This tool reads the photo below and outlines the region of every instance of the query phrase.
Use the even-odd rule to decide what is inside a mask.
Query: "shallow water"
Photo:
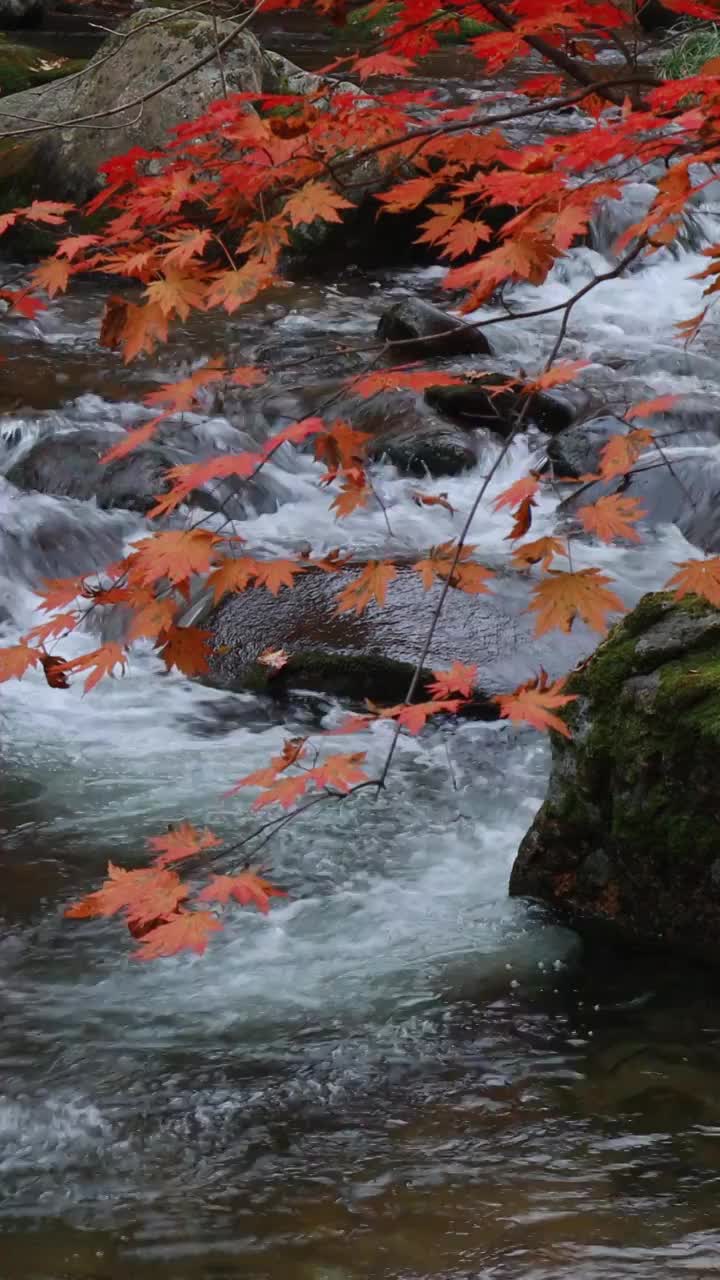
[[[270,849],[275,877],[291,895],[266,918],[240,910],[205,957],[138,965],[114,924],[64,922],[62,907],[97,881],[107,858],[130,865],[148,837],[179,817],[207,823],[221,834],[246,834],[252,821],[243,802],[222,800],[229,784],[267,759],[288,733],[333,726],[343,711],[329,698],[302,697],[285,713],[254,696],[222,693],[167,674],[148,650],[134,656],[129,674],[82,697],[80,687],[54,692],[36,675],[3,687],[0,720],[3,801],[0,836],[5,872],[0,939],[0,1277],[4,1280],[230,1280],[475,1277],[491,1280],[610,1280],[714,1274],[720,1267],[717,1215],[720,1019],[712,985],[670,964],[583,954],[576,936],[505,893],[512,857],[544,794],[549,758],[545,740],[500,724],[458,723],[401,742],[387,797],[319,808],[282,832]],[[184,362],[229,344],[248,362],[263,348],[312,352],[334,337],[363,342],[387,301],[413,291],[441,300],[438,270],[346,274],[331,284],[295,283],[223,328],[180,329],[167,353],[129,378],[97,346],[98,289],[88,286],[39,319],[8,326],[0,454],[3,471],[40,435],[85,426],[110,438],[139,416],[131,398]],[[717,397],[713,329],[703,336],[705,360],[680,371],[672,324],[698,310],[700,255],[659,255],[625,281],[606,284],[578,305],[563,355],[592,360],[581,381],[588,395],[624,402],[656,390]],[[377,482],[392,533],[379,506],[358,512],[339,531],[311,458],[288,451],[271,465],[267,490],[238,524],[251,547],[280,553],[308,540],[320,552],[345,539],[363,551],[417,551],[458,532],[489,460],[458,478],[419,482],[378,467]],[[0,488],[3,641],[24,631],[33,616],[38,576],[74,571],[90,540],[108,560],[146,527],[138,515],[16,490],[5,481]],[[674,561],[696,554],[675,527],[654,530],[641,550],[576,546],[576,564],[602,564],[628,603],[667,580]],[[608,263],[609,238],[598,233],[596,248],[575,249],[541,290],[516,290],[515,309],[559,302]],[[550,318],[494,327],[493,340],[506,367],[538,368],[555,339]],[[479,560],[500,562],[509,525],[486,505],[473,532]],[[490,498],[544,453],[538,435],[516,442],[490,489]],[[346,745],[381,761],[389,728],[381,724]],[[221,417],[196,415],[184,424],[200,443],[230,430]],[[417,507],[413,490],[446,491],[456,515]],[[556,498],[543,497],[534,521],[538,536],[556,525]]]

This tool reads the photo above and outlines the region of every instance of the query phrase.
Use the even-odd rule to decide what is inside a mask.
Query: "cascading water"
[[[0,1276],[25,1277],[327,1277],[655,1277],[713,1270],[720,1240],[708,1211],[718,1129],[711,1070],[720,1042],[703,1004],[648,974],[576,973],[576,938],[504,894],[513,854],[543,795],[549,753],[541,737],[495,724],[458,723],[401,743],[387,799],[322,808],[283,832],[272,849],[274,875],[292,895],[267,918],[240,911],[203,959],[136,965],[116,925],[63,923],[61,906],[95,882],[107,858],[128,863],[166,822],[189,817],[224,833],[249,829],[244,805],[220,799],[232,780],[265,762],[287,732],[334,724],[342,711],[327,698],[298,698],[289,719],[251,694],[227,694],[163,672],[150,650],[135,654],[128,674],[92,692],[51,690],[36,673],[2,687],[4,905],[0,1098]],[[672,325],[698,310],[698,245],[656,255],[628,278],[600,285],[576,307],[563,355],[592,360],[582,384],[632,401],[652,392],[717,398],[717,364],[709,349],[681,360]],[[358,512],[338,530],[312,458],[289,451],[277,457],[238,525],[251,548],[280,554],[310,540],[319,553],[344,540],[362,552],[415,551],[439,540],[437,514],[414,503],[411,491],[440,486],[377,468],[383,506]],[[141,513],[100,510],[94,502],[21,491],[6,480],[0,488],[0,621],[3,643],[24,632],[33,619],[39,577],[78,573],[115,557],[147,528]],[[433,291],[439,270],[359,281],[353,275],[286,314],[258,310],[254,342],[314,341],[319,329],[364,338],[390,293]],[[138,414],[130,405],[91,394],[49,409],[14,413],[1,426],[0,455],[7,473],[38,438],[84,429],[111,440]],[[668,579],[673,561],[696,554],[674,525],[650,530],[641,550],[577,545],[577,564],[601,564],[629,603]],[[18,324],[10,355],[90,364],[96,357],[93,325],[71,301],[37,324]],[[572,251],[540,290],[516,289],[513,304],[520,311],[562,302],[609,263],[609,242],[599,227],[594,246]],[[506,367],[539,368],[555,339],[557,316],[496,326],[492,338]],[[488,455],[473,471],[441,481],[456,514],[441,513],[443,539],[458,534]],[[486,503],[472,533],[480,561],[499,562],[508,526]],[[489,499],[544,455],[538,436],[515,443],[489,491]],[[197,416],[179,428],[185,450],[226,443],[229,424]],[[347,744],[381,761],[390,730],[381,724]],[[557,503],[550,493],[534,517],[537,536],[554,529]],[[649,1076],[666,1099],[654,1103]]]

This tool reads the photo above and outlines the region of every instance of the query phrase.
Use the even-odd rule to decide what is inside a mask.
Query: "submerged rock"
[[[439,597],[439,583],[425,593],[419,575],[409,567],[400,567],[382,608],[373,603],[361,614],[337,612],[337,593],[353,581],[362,565],[332,575],[312,570],[297,578],[293,590],[282,590],[276,598],[261,588],[227,596],[216,609],[209,601],[194,610],[191,621],[210,627],[212,634],[211,679],[219,686],[231,689],[255,688],[279,693],[289,688],[317,690],[360,700],[366,697],[388,704],[403,700]],[[543,667],[557,676],[592,648],[593,640],[582,627],[570,637],[535,640],[527,613],[527,583],[518,576],[492,580],[493,594],[478,596],[451,589],[440,617],[427,659],[426,677],[432,669],[447,669],[453,660],[480,664],[482,694],[511,689]],[[257,662],[259,655],[266,649],[283,649],[290,655],[287,665],[276,675]],[[495,719],[496,706],[479,695],[477,710]]]
[[[377,336],[390,344],[403,343],[397,350],[397,359],[416,359],[467,354],[491,354],[490,345],[482,331],[445,312],[429,303],[417,298],[409,298],[392,306],[382,314],[377,329]]]
[[[717,760],[720,747],[720,611],[692,596],[679,603],[666,593],[647,596],[601,645],[585,668],[572,676],[566,689],[578,696],[565,715],[574,735],[569,741],[553,733],[553,764],[546,800],[521,845],[511,876],[510,894],[531,896],[555,905],[579,927],[608,926],[621,938],[642,945],[673,947],[717,965],[717,939],[720,926],[720,826],[717,802]]]

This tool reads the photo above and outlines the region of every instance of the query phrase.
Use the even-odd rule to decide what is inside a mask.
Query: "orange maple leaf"
[[[640,402],[639,402],[627,410],[625,417],[627,421],[631,421],[636,418],[651,416],[655,414],[663,412],[675,406],[683,397],[671,394]]]
[[[160,855],[153,860],[155,866],[164,867],[172,863],[194,856],[208,848],[220,846],[222,842],[208,829],[199,830],[187,821],[183,821],[163,835],[150,837],[147,842],[149,848]]]
[[[274,276],[268,265],[256,259],[251,259],[240,268],[223,271],[213,278],[206,304],[210,307],[221,305],[230,315],[243,304],[252,300],[273,282]]]
[[[143,538],[132,544],[136,549],[129,561],[128,574],[129,580],[140,585],[151,586],[160,579],[166,578],[175,585],[186,582],[191,575],[207,573],[214,558],[216,545],[223,540],[217,535],[201,529],[184,531],[166,531]]]
[[[102,463],[106,464],[126,456],[153,437],[159,425],[169,417],[169,413],[164,413],[142,425],[127,431],[126,436],[99,458]]]
[[[67,259],[48,257],[40,262],[31,275],[31,280],[36,287],[44,289],[49,296],[53,297],[67,289],[71,271],[70,263]]]
[[[63,670],[72,673],[85,670],[91,671],[84,684],[84,692],[87,693],[99,683],[104,677],[112,674],[116,666],[120,666],[122,672],[127,665],[127,658],[122,646],[116,643],[109,643],[90,652],[64,662]]]
[[[368,398],[382,391],[408,389],[421,391],[433,386],[463,385],[464,380],[454,375],[428,371],[408,371],[406,368],[386,371],[379,371],[351,378],[347,380],[352,390],[361,396]]]
[[[176,383],[164,385],[158,390],[145,396],[145,404],[152,407],[157,405],[165,406],[170,413],[179,413],[189,410],[196,401],[198,391],[205,386],[223,379],[225,375],[224,369],[215,363],[206,365],[196,371],[190,376]]]
[[[225,905],[232,899],[243,905],[254,905],[264,914],[269,913],[271,897],[287,897],[287,892],[273,884],[261,875],[262,868],[249,868],[234,875],[216,875],[197,896],[199,901],[215,901]]]
[[[470,698],[477,679],[478,669],[477,664],[464,664],[456,660],[448,670],[434,670],[435,681],[427,683],[427,689],[434,700],[449,700],[451,693],[459,693],[465,698]]]
[[[648,513],[641,507],[640,499],[615,494],[599,498],[596,502],[579,508],[577,514],[585,530],[594,534],[603,541],[610,542],[617,538],[623,538],[636,542],[640,541],[640,535],[632,525]]]
[[[303,794],[310,782],[309,774],[300,774],[296,776],[283,777],[271,783],[253,803],[252,808],[256,810],[277,802],[284,808],[289,810]]]
[[[60,636],[74,629],[79,620],[79,614],[72,612],[62,612],[55,615],[46,622],[37,625],[21,638],[22,646],[32,641],[43,645],[48,639]],[[4,651],[0,650],[0,657]]]
[[[353,611],[360,615],[372,600],[382,606],[385,602],[388,585],[397,577],[397,570],[391,562],[370,561],[354,581],[340,591],[337,598],[338,604],[338,613]]]
[[[263,384],[267,379],[267,374],[262,370],[254,366],[238,366],[228,374],[228,380],[235,385],[249,387]]]
[[[533,394],[556,386],[565,384],[573,380],[579,371],[588,367],[590,362],[586,360],[576,360],[572,361],[560,361],[549,369],[524,385],[522,389],[524,394]]]
[[[539,563],[543,572],[550,568],[555,556],[563,556],[567,558],[568,553],[566,545],[558,538],[551,536],[547,536],[522,544],[512,550],[512,558],[516,567],[523,569]]]
[[[475,547],[469,544],[462,548],[455,564],[456,544],[450,541],[431,548],[427,557],[413,564],[413,568],[420,574],[425,590],[429,590],[436,578],[449,582],[451,586],[471,594],[488,593],[487,580],[494,576],[492,572],[470,558]]]
[[[346,472],[339,491],[331,504],[331,509],[335,511],[337,518],[345,518],[358,509],[366,506],[373,495],[373,489],[365,482],[365,472],[360,468],[356,468],[351,471]]]
[[[29,220],[41,222],[54,226],[60,225],[67,220],[67,214],[77,207],[72,203],[43,200],[34,200],[30,206],[18,211]]]
[[[552,712],[566,705],[578,696],[561,693],[565,683],[565,678],[559,678],[549,685],[546,674],[542,671],[541,676],[521,685],[511,694],[496,695],[493,700],[499,704],[501,717],[517,722],[525,722],[540,730],[552,729],[569,739],[572,736],[568,726]]]
[[[177,609],[177,602],[171,597],[160,599],[151,596],[147,601],[135,610],[131,619],[126,637],[128,642],[141,638],[155,639],[163,631],[171,625]]]
[[[600,478],[609,479],[628,474],[637,460],[652,443],[654,439],[653,433],[644,428],[635,428],[626,435],[617,435],[610,438],[601,451]]]
[[[294,578],[299,574],[305,571],[305,566],[293,560],[279,558],[272,560],[259,560],[255,562],[255,575],[256,585],[266,587],[273,595],[277,595],[283,586],[294,587]]]
[[[540,486],[540,474],[531,471],[528,476],[524,476],[499,494],[493,501],[494,510],[497,511],[506,506],[515,509],[523,502],[534,498]]]
[[[339,211],[353,207],[352,203],[341,196],[327,183],[319,181],[311,181],[292,194],[286,202],[283,212],[289,217],[292,226],[310,223],[319,218],[325,222],[342,222]]]
[[[29,668],[38,664],[41,655],[39,650],[23,643],[0,649],[0,683],[12,679],[21,679]]]
[[[207,286],[204,280],[196,275],[185,274],[174,266],[167,264],[160,278],[150,283],[145,289],[145,293],[150,303],[158,306],[164,317],[168,318],[176,314],[182,319],[186,319],[192,309],[205,309],[207,290]]]
[[[227,593],[244,591],[254,579],[258,562],[252,557],[227,557],[219,560],[218,565],[208,578],[207,585],[213,589],[215,602],[218,603]]]
[[[380,717],[394,719],[412,734],[417,735],[424,727],[431,716],[442,713],[455,714],[463,704],[462,699],[442,700],[437,699],[430,702],[407,704],[402,704],[392,707],[383,709],[380,713]]]
[[[206,673],[208,669],[208,655],[207,651],[212,631],[190,626],[181,627],[173,625],[165,629],[160,637],[159,654],[169,671],[173,666],[186,675],[191,677]]]
[[[204,911],[191,911],[181,913],[172,917],[165,923],[152,930],[139,939],[141,950],[135,953],[135,959],[148,960],[172,956],[183,950],[191,950],[200,955],[206,950],[209,934],[222,930],[222,925],[213,913]]]
[[[596,568],[587,568],[575,572],[550,570],[548,576],[533,588],[533,597],[529,609],[537,613],[536,624],[536,634],[541,635],[556,628],[566,632],[570,631],[575,620],[578,616],[593,629],[602,633],[607,630],[606,614],[626,611],[623,602],[614,592],[608,590],[607,584],[613,580]]]
[[[86,918],[109,917],[123,910],[137,922],[147,922],[174,913],[181,899],[188,896],[189,890],[183,886],[176,873],[158,867],[144,868],[129,871],[108,862],[108,878],[98,890],[88,895],[67,909],[64,914],[69,918]]]
[[[310,771],[310,776],[319,788],[332,788],[345,794],[351,790],[354,784],[360,783],[368,780],[368,775],[358,765],[366,760],[366,752],[358,752],[347,754],[337,754],[329,756],[321,764]]]
[[[678,570],[668,582],[666,588],[674,591],[678,600],[689,594],[695,594],[706,599],[716,607],[720,607],[720,555],[702,560],[696,559],[679,562],[675,566]]]

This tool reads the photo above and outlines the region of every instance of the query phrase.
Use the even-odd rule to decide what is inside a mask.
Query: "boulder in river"
[[[115,33],[101,46],[80,78],[14,94],[3,100],[0,117],[16,116],[56,124],[82,117],[97,117],[97,127],[90,125],[47,130],[22,145],[23,173],[12,175],[27,186],[27,193],[71,199],[79,204],[103,185],[97,169],[105,161],[138,145],[151,154],[167,141],[173,126],[195,118],[223,93],[223,82],[216,55],[216,40],[227,41],[222,54],[224,82],[228,93],[304,93],[325,85],[326,81],[263,49],[254,36],[228,19],[217,19],[217,31],[210,17],[155,7],[138,11],[119,24]],[[137,101],[156,90],[138,111]],[[349,86],[331,85],[329,93]],[[176,77],[185,70],[189,73],[175,84]]]
[[[437,411],[469,428],[484,428],[506,437],[510,434],[515,426],[518,414],[526,402],[510,390],[492,391],[492,387],[508,382],[507,374],[487,371],[479,378],[457,385],[430,387],[425,394],[427,402]],[[526,413],[527,424],[536,426],[546,433],[552,435],[569,427],[573,417],[573,410],[558,397],[539,392],[530,397]],[[486,380],[488,385],[487,390],[482,383]]]
[[[389,307],[381,316],[377,329],[377,336],[388,343],[392,349],[394,343],[402,343],[397,348],[397,357],[401,359],[418,359],[469,354],[491,354],[490,344],[481,330],[470,325],[421,299],[411,297]]]
[[[705,551],[716,553],[720,550],[720,458],[716,450],[696,449],[683,454],[682,448],[664,450],[664,457],[650,451],[638,461],[629,477],[585,485],[562,504],[561,512],[572,515],[578,506],[591,504],[603,495],[620,491],[626,496],[641,499],[644,523],[651,526],[674,524],[692,544]]]
[[[358,700],[365,698],[391,704],[403,699],[441,591],[439,582],[426,592],[417,571],[400,566],[382,607],[372,602],[362,614],[337,612],[337,593],[354,580],[362,566],[358,564],[331,575],[310,569],[275,597],[262,588],[229,595],[215,608],[209,600],[196,605],[187,620],[211,628],[211,681],[221,687],[239,690],[249,688],[279,693],[289,689],[328,692]],[[426,670],[447,669],[453,660],[479,664],[481,673],[477,710],[496,719],[497,708],[482,695],[512,689],[544,667],[551,675],[559,675],[592,649],[595,640],[582,625],[559,643],[557,637],[536,639],[526,611],[528,584],[519,574],[491,580],[492,593],[478,596],[451,589],[445,601],[427,659]],[[267,649],[285,649],[290,659],[279,673],[271,673],[256,660]]]
[[[566,689],[578,697],[564,712],[574,737],[552,736],[553,764],[546,799],[519,850],[510,881],[510,894],[528,896],[551,903],[583,930],[603,926],[630,943],[673,948],[717,966],[720,923],[720,826],[717,797],[717,761],[720,748],[720,611],[691,595],[679,603],[665,592],[645,597],[598,649],[588,664],[570,678]]]
[[[161,444],[149,443],[120,458],[105,464],[100,460],[114,442],[91,431],[78,431],[41,438],[9,468],[7,479],[18,488],[56,496],[95,501],[103,509],[121,509],[146,513],[155,503],[157,496],[167,489],[166,471],[176,463],[194,461],[193,455]],[[217,510],[217,502],[211,503],[208,495],[195,493],[193,500],[200,504]]]

